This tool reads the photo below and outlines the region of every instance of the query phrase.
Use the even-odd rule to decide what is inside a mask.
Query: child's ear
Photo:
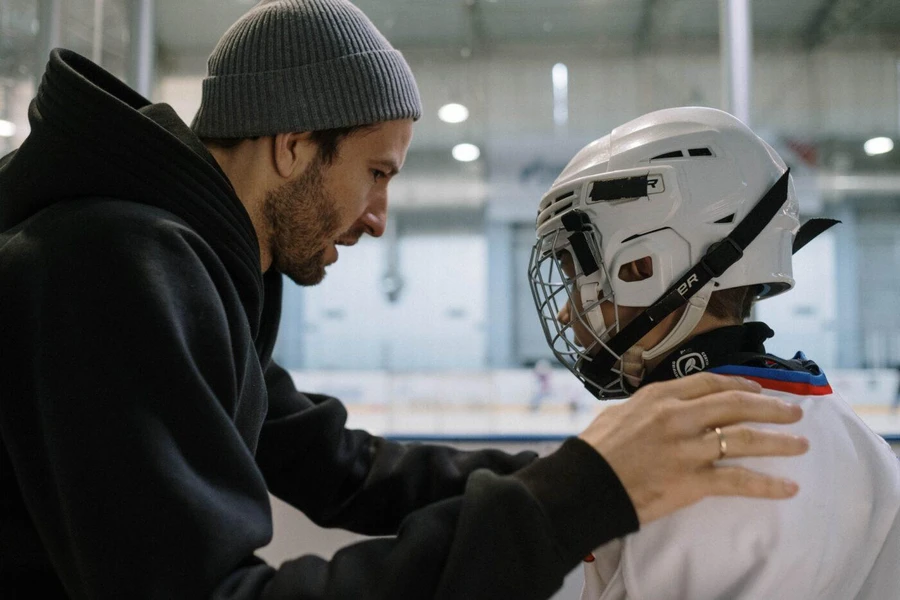
[[[629,282],[635,282],[647,279],[653,275],[653,266],[651,256],[646,256],[622,266],[619,272],[619,278],[624,281]]]

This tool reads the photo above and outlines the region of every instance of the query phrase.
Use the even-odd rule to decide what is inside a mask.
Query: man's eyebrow
[[[393,176],[399,173],[401,167],[397,163],[392,160],[388,159],[376,159],[372,163],[380,167],[385,171],[388,176]]]

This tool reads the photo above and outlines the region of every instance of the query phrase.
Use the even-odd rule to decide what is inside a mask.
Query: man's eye
[[[380,170],[376,169],[372,169],[371,172],[373,176],[374,181],[377,182],[381,179],[386,177],[386,173]]]

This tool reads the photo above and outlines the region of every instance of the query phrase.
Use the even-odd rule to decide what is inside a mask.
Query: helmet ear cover
[[[639,307],[648,305],[648,299],[658,298],[665,293],[669,282],[673,281],[676,274],[685,272],[692,266],[690,260],[690,245],[672,229],[664,228],[625,243],[610,259],[610,275],[613,279],[612,288],[615,294],[617,305]],[[631,263],[648,256],[652,263],[652,275],[632,282],[621,278],[622,269]]]
[[[713,279],[720,276],[743,256],[743,251],[759,234],[778,212],[787,200],[790,169],[787,169],[778,180],[727,237],[711,245],[699,262],[677,280],[650,306],[608,341],[609,352],[596,356],[590,362],[584,361],[580,368],[586,377],[595,377],[610,371],[627,350],[632,347],[666,317],[685,304]]]

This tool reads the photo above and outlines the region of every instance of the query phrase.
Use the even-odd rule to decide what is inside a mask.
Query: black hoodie
[[[590,549],[638,528],[634,510],[617,477],[601,457],[582,441],[573,438],[546,459],[489,451],[465,453],[439,447],[398,444],[345,428],[346,411],[337,399],[297,392],[288,374],[271,360],[280,312],[281,275],[260,272],[257,238],[246,212],[211,155],[167,105],[153,105],[85,58],[69,51],[54,51],[29,115],[32,131],[20,149],[0,161],[0,522],[0,597],[118,598],[547,598]],[[289,561],[276,570],[253,555],[272,538],[269,492],[285,500],[322,525],[386,537],[347,547],[328,562],[312,555]]]

